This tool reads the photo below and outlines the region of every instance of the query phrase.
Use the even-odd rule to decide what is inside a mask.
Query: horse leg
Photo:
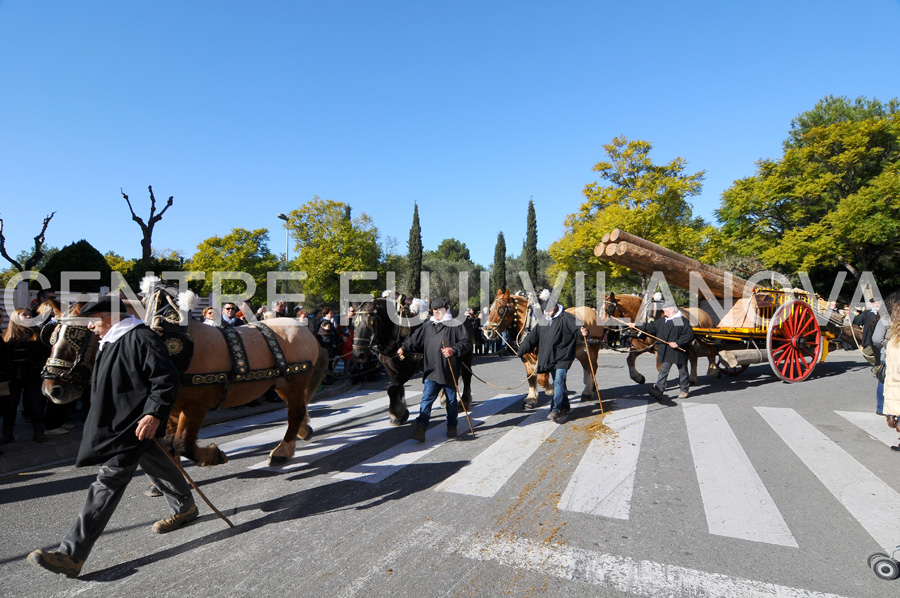
[[[285,435],[279,444],[269,454],[268,466],[277,466],[286,463],[295,453],[297,437],[307,441],[312,435],[312,429],[308,424],[309,417],[307,407],[308,400],[307,389],[301,381],[297,380],[283,386],[280,382],[275,392],[288,404],[287,425]]]
[[[471,356],[467,367],[463,367],[462,377],[463,387],[461,400],[463,405],[467,411],[471,410],[472,397],[471,390],[471,382],[472,378],[471,365]]]
[[[211,401],[221,394],[221,388],[217,386],[205,387],[180,391],[179,400],[184,406],[180,413],[176,430],[172,438],[172,447],[176,455],[181,455],[193,461],[199,466],[209,466],[227,463],[227,456],[214,443],[204,447],[197,446],[198,435]]]
[[[642,385],[645,381],[645,377],[637,371],[636,366],[636,359],[640,352],[630,352],[627,357],[626,362],[628,367],[629,373],[630,378],[635,382]]]
[[[690,385],[696,385],[698,380],[697,369],[698,357],[697,353],[693,348],[689,348],[688,352],[690,365],[689,382]]]
[[[523,359],[526,368],[526,372],[528,379],[529,390],[522,407],[527,410],[531,410],[536,408],[538,400],[538,380],[535,374],[536,366],[536,362],[527,359]]]

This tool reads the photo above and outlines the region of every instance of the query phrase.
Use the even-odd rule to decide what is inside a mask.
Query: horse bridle
[[[354,335],[352,346],[354,351],[361,351],[370,350],[374,353],[393,357],[392,350],[392,345],[399,345],[401,326],[396,326],[397,332],[396,337],[393,342],[386,347],[382,346],[380,335],[380,323],[378,315],[378,306],[374,302],[371,313],[366,310],[369,304],[365,303],[360,306],[357,314],[354,318],[354,322],[357,332],[364,323],[368,327],[371,332],[368,338],[362,339],[358,334]]]
[[[496,310],[498,317],[498,322],[494,323],[490,321],[486,322],[483,327],[487,332],[499,332],[505,330],[512,325],[517,313],[517,309],[511,299],[504,302],[497,298],[491,306],[491,311],[495,311],[494,306],[497,305]],[[506,326],[502,325],[509,316],[510,322]]]
[[[92,342],[93,334],[86,326],[64,323],[54,324],[54,329],[48,342],[52,348],[59,340],[61,330],[63,339],[76,353],[73,361],[52,357],[47,360],[41,373],[41,378],[45,380],[58,380],[65,383],[78,383],[85,382],[90,378],[97,344]]]

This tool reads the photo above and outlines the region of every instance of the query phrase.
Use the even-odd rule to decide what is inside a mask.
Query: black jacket
[[[562,310],[546,324],[540,324],[531,330],[519,346],[517,353],[519,357],[538,347],[537,373],[543,373],[552,372],[558,369],[568,369],[574,361],[577,345],[581,338],[580,328],[573,315]]]
[[[139,325],[114,342],[106,344],[97,356],[93,370],[91,388],[91,403],[76,464],[82,466],[114,461],[117,466],[125,466],[139,459],[145,444],[153,440],[138,440],[135,434],[138,421],[145,415],[152,414],[161,421],[155,436],[164,436],[168,417],[176,398],[179,384],[179,375],[160,337],[145,325]]]
[[[471,350],[465,325],[453,325],[430,320],[416,327],[414,331],[403,343],[402,347],[407,358],[412,358],[411,353],[420,352],[424,354],[423,365],[423,379],[428,379],[443,385],[452,385],[461,374],[461,363],[459,358]],[[451,348],[455,351],[449,359],[443,356],[441,351],[444,346]]]
[[[656,342],[657,363],[671,363],[677,365],[684,365],[688,359],[687,351],[694,338],[694,334],[690,323],[682,314],[668,321],[664,316],[645,324],[635,327],[639,330],[646,332],[664,340]],[[667,344],[672,341],[676,342],[683,350],[674,349]]]
[[[872,338],[875,326],[880,318],[878,313],[873,311],[870,309],[866,309],[865,311],[857,315],[852,322],[854,326],[863,326],[862,335],[862,342],[859,344],[863,347],[867,347],[873,345]]]

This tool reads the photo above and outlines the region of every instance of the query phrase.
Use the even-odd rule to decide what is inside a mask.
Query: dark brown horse
[[[249,370],[246,381],[235,381],[232,376],[233,362],[224,336],[217,328],[193,321],[187,324],[195,346],[167,424],[165,441],[177,454],[187,457],[199,465],[215,465],[227,462],[227,456],[214,444],[204,447],[196,446],[198,434],[209,408],[238,406],[256,399],[274,385],[275,392],[288,404],[287,428],[284,438],[270,454],[269,465],[284,463],[294,455],[297,437],[307,441],[312,435],[307,407],[322,380],[327,362],[327,355],[308,329],[290,318],[274,318],[264,322],[272,334],[267,337],[255,326],[241,326],[234,328],[243,343]],[[63,317],[51,333],[52,351],[43,373],[43,393],[57,404],[64,404],[76,400],[89,380],[99,339],[86,326],[86,322],[77,318],[80,304]],[[269,345],[276,341],[286,363],[277,364]],[[280,375],[280,368],[286,365],[286,375]]]
[[[404,385],[418,372],[422,370],[422,360],[413,356],[401,360],[397,355],[397,349],[415,329],[410,326],[403,325],[396,315],[395,305],[382,296],[371,301],[361,304],[356,311],[354,322],[353,356],[365,367],[369,364],[373,352],[389,376],[388,394],[389,398],[389,411],[392,425],[402,425],[409,419],[409,412],[405,399]],[[460,357],[463,371],[455,373],[462,378],[461,401],[468,410],[471,405],[471,387],[473,350]],[[465,324],[470,345],[474,334],[468,319]]]
[[[517,346],[528,332],[526,328],[529,306],[529,300],[523,296],[513,295],[508,290],[497,290],[487,321],[483,326],[483,333],[488,340],[497,340],[505,330],[514,333]],[[584,385],[581,397],[581,401],[596,400],[597,396],[593,377],[597,367],[597,357],[600,347],[598,343],[589,342],[587,351],[580,341],[576,349],[576,359],[582,364]],[[527,409],[535,409],[538,399],[538,384],[542,387],[547,394],[553,394],[553,386],[547,373],[535,375],[537,364],[537,348],[522,357],[528,379],[529,391],[522,406]],[[567,308],[566,311],[584,323],[593,339],[601,339],[604,328],[597,325],[597,314],[595,310],[586,306]]]
[[[647,318],[642,312],[643,299],[636,295],[610,293],[604,301],[604,310],[607,317],[607,325],[627,327],[627,322],[639,323]],[[696,384],[698,379],[697,370],[698,356],[706,356],[709,362],[707,375],[718,378],[720,374],[718,366],[716,365],[717,353],[712,345],[695,340],[688,351],[690,366],[690,384]],[[648,337],[632,338],[631,347],[626,361],[631,379],[639,384],[643,384],[646,378],[636,370],[636,358],[643,353],[655,353],[655,340]],[[714,327],[712,319],[706,312],[696,308],[680,308],[692,326],[705,328]]]

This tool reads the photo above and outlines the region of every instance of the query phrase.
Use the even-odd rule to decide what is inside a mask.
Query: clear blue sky
[[[61,247],[84,237],[98,249],[138,257],[140,233],[120,195],[122,187],[145,220],[149,210],[148,183],[161,201],[174,194],[175,203],[155,230],[154,247],[180,250],[189,258],[201,240],[239,228],[270,228],[270,248],[283,254],[286,234],[275,214],[290,211],[316,196],[343,202],[372,217],[383,238],[394,237],[405,254],[414,201],[419,205],[425,249],[433,249],[448,236],[465,242],[477,263],[490,265],[498,231],[503,231],[510,254],[519,255],[524,240],[527,202],[534,196],[541,249],[561,236],[565,215],[578,211],[584,185],[595,180],[591,167],[606,157],[601,146],[619,135],[651,141],[656,164],[683,156],[689,172],[707,171],[703,194],[693,200],[695,213],[712,221],[722,193],[734,180],[752,175],[758,158],[778,157],[791,120],[828,94],[888,99],[900,96],[900,59],[897,48],[899,1],[611,2],[246,1],[242,2],[0,1],[0,210],[9,253],[29,248],[45,214],[57,211],[47,233],[47,245]]]

